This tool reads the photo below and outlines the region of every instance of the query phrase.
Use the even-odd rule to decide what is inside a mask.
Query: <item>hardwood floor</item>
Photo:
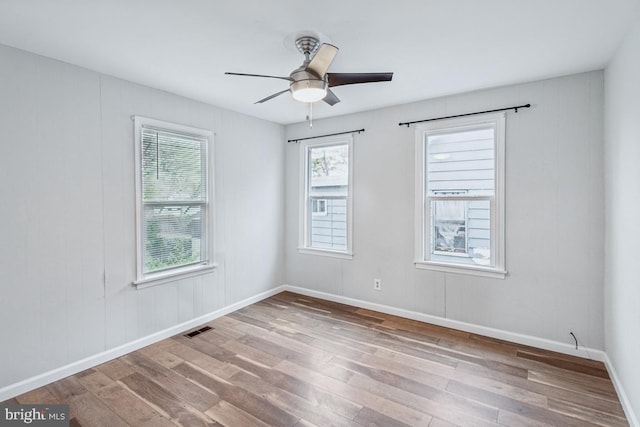
[[[560,354],[285,292],[208,323],[211,329],[190,338],[180,335],[12,399],[20,403],[69,403],[73,426],[198,426],[202,425],[249,426],[433,426],[628,426],[613,386],[602,363]]]

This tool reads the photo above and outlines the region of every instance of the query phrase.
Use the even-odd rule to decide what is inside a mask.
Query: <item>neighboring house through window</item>
[[[416,143],[417,162],[416,187],[416,225],[418,237],[416,243],[416,267],[499,277],[505,276],[504,253],[504,156],[505,122],[504,113],[430,122],[417,126]]]
[[[352,256],[351,250],[352,208],[351,198],[352,164],[352,137],[348,135],[337,138],[301,143],[301,180],[300,237],[299,248],[300,252],[320,254],[348,258]]]
[[[212,132],[135,116],[136,164],[136,189],[137,213],[136,217],[138,262],[136,285],[176,275],[193,273],[211,267],[211,189],[209,163],[209,151],[213,136]]]

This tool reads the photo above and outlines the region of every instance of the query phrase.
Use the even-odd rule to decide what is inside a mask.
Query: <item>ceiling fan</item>
[[[265,102],[287,92],[291,92],[294,99],[307,103],[312,103],[322,100],[332,106],[341,101],[330,88],[337,86],[364,83],[392,81],[393,72],[375,73],[331,73],[327,71],[339,50],[336,46],[326,43],[320,44],[318,37],[304,35],[296,39],[295,43],[297,48],[305,57],[303,64],[298,68],[292,71],[288,77],[280,76],[226,72],[227,75],[272,78],[289,81],[289,88],[266,97],[256,102],[256,104]]]

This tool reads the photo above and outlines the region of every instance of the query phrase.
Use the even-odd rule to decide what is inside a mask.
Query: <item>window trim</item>
[[[320,138],[310,141],[300,142],[300,156],[299,161],[300,169],[298,239],[298,252],[304,254],[317,255],[345,259],[353,259],[353,196],[353,136],[349,134],[339,136]],[[348,145],[348,151],[349,160],[348,169],[348,191],[346,199],[347,205],[347,222],[346,226],[347,230],[346,237],[347,241],[346,250],[338,250],[309,247],[309,221],[313,216],[310,210],[309,196],[307,192],[309,180],[308,154],[310,149],[325,146],[333,146],[335,145]]]
[[[218,266],[214,261],[215,247],[214,242],[214,195],[215,183],[213,170],[214,160],[214,135],[212,131],[134,115],[135,155],[135,226],[136,278],[132,283],[137,289],[173,282],[181,279],[210,272]],[[204,247],[205,259],[196,263],[145,274],[143,270],[144,258],[143,215],[144,203],[142,199],[142,175],[141,156],[142,128],[147,128],[199,137],[207,140],[205,149],[206,163],[206,175],[207,185],[206,200],[203,208],[205,212],[206,222],[204,226],[206,241]]]
[[[466,274],[484,277],[504,279],[507,274],[505,260],[505,151],[506,127],[506,116],[505,112],[499,112],[470,117],[447,119],[416,125],[415,140],[415,229],[416,234],[415,243],[415,255],[414,264],[416,268],[452,273]],[[425,157],[427,150],[427,133],[444,133],[460,129],[478,127],[488,124],[495,126],[495,137],[494,141],[495,157],[494,175],[495,189],[495,195],[492,201],[492,212],[496,212],[490,217],[491,231],[491,253],[494,260],[494,265],[489,267],[485,266],[460,264],[429,259],[428,242],[429,236],[425,228],[430,228],[426,221],[427,210],[426,205],[428,199],[425,192],[427,167]]]

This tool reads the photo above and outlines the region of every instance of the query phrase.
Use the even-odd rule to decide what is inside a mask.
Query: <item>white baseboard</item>
[[[125,344],[88,357],[58,368],[7,386],[0,389],[0,402],[7,400],[50,383],[86,370],[162,340],[184,332],[220,317],[274,295],[283,291],[284,287],[280,286],[275,288],[193,319]]]
[[[488,327],[468,323],[403,309],[376,303],[312,290],[284,284],[283,290],[340,303],[419,321],[503,340],[561,353],[604,362],[605,356],[603,351],[590,348],[580,347],[576,350],[574,346],[546,339]]]
[[[616,371],[611,361],[605,352],[605,360],[604,362],[619,398],[628,421],[631,427],[640,427],[640,423],[631,405],[631,403],[620,381]]]

